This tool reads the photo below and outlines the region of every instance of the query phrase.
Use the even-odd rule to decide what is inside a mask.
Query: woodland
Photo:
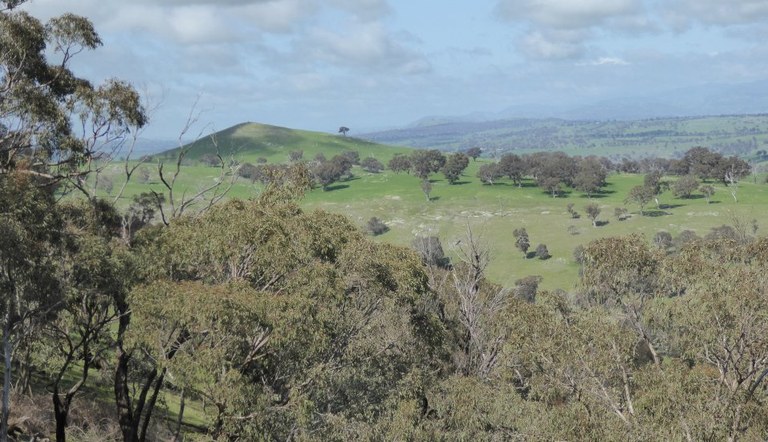
[[[521,280],[515,287],[501,287],[486,276],[492,255],[470,224],[449,258],[436,238],[422,238],[410,248],[378,242],[345,216],[318,209],[305,210],[298,202],[312,186],[329,187],[319,169],[311,170],[301,161],[257,171],[267,176],[259,194],[249,199],[227,198],[215,185],[188,200],[174,198],[174,165],[157,168],[167,191],[139,194],[124,208],[92,191],[90,177],[99,173],[100,156],[149,122],[140,96],[131,85],[116,79],[95,86],[69,70],[72,56],[102,44],[88,19],[68,14],[44,23],[17,8],[24,0],[0,1],[0,311],[4,362],[0,440],[150,441],[157,440],[765,440],[768,435],[768,239],[739,221],[702,236],[691,234],[650,239],[637,234],[597,239],[577,252],[581,278],[573,290],[538,290],[536,277]],[[730,186],[745,176],[743,161],[704,150],[691,150],[687,162],[667,163],[665,172],[695,179],[679,192],[697,192],[698,179],[720,179]],[[581,169],[564,165],[569,183],[555,167],[563,155],[551,154],[535,174],[554,179],[538,183],[554,196],[565,186],[600,187],[585,170],[598,169],[599,159],[583,159]],[[408,161],[422,161],[425,169],[409,168],[424,184],[438,169],[457,181],[473,153],[445,157],[419,150]],[[661,180],[650,177],[636,192],[641,215]],[[485,178],[513,173],[498,164]],[[324,166],[334,178],[342,159]],[[139,169],[125,164],[128,179]]]

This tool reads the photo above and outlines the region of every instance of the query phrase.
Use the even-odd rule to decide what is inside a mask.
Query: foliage
[[[524,257],[527,257],[527,252],[530,246],[530,242],[529,239],[528,234],[525,228],[518,228],[513,231],[513,235],[516,239],[515,244],[516,248],[522,252]]]
[[[372,157],[367,157],[360,162],[360,165],[365,171],[373,173],[377,173],[381,172],[384,168],[383,164],[378,160]]]
[[[587,214],[588,218],[592,221],[593,227],[597,227],[597,218],[601,212],[600,205],[592,203],[585,206],[585,211]]]
[[[389,231],[389,227],[382,221],[376,217],[372,217],[367,221],[366,229],[371,235],[375,236],[380,235]]]
[[[541,260],[545,260],[550,258],[551,256],[546,245],[544,244],[540,244],[536,247],[535,251],[535,255]]]
[[[464,170],[466,169],[469,164],[469,157],[462,153],[456,153],[448,156],[444,166],[443,165],[442,171],[446,178],[450,184],[455,184],[459,179]]]

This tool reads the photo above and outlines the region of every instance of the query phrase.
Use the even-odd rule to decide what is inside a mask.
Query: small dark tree
[[[599,191],[605,184],[607,174],[605,169],[601,162],[596,157],[589,157],[579,162],[578,171],[574,178],[573,185],[575,188],[585,193],[590,198],[595,193]]]
[[[297,162],[302,160],[303,158],[303,150],[295,150],[289,152],[289,160],[293,162]]]
[[[692,194],[699,186],[699,181],[695,176],[691,175],[687,175],[678,179],[672,186],[672,191],[674,196],[678,198],[690,198]]]
[[[465,153],[469,157],[473,159],[473,161],[477,161],[476,160],[482,153],[482,149],[479,147],[472,147],[468,149],[467,149]]]
[[[550,258],[551,256],[545,244],[539,244],[536,248],[535,252],[537,257],[541,260],[545,260]]]
[[[341,155],[350,160],[348,161],[350,161],[352,165],[359,165],[360,163],[360,156],[358,151],[353,151],[349,150],[351,151],[346,151],[341,154]]]
[[[412,166],[410,161],[408,157],[402,154],[396,154],[388,163],[388,168],[392,171],[396,173],[405,172],[409,172]]]
[[[640,211],[641,215],[644,215],[644,207],[655,197],[655,192],[653,188],[648,186],[634,186],[630,191],[628,195],[625,200],[625,203],[631,203],[636,204],[640,207]]]
[[[241,177],[249,180],[253,183],[258,180],[259,174],[259,167],[247,162],[241,164],[237,169],[237,174]]]
[[[366,228],[369,233],[374,236],[380,235],[389,231],[389,227],[382,221],[376,217],[371,217],[367,223]]]
[[[367,157],[360,162],[360,165],[365,171],[373,173],[377,173],[381,172],[384,168],[383,164],[378,160],[372,157]]]
[[[585,255],[584,257],[585,251],[585,249],[583,245],[579,245],[573,249],[573,256],[574,260],[577,264],[582,265],[584,261]]]
[[[421,182],[421,189],[425,196],[427,201],[430,202],[431,200],[430,193],[431,195],[432,189],[432,185],[429,181],[428,179],[423,179]]]
[[[538,185],[544,190],[550,193],[554,199],[560,194],[561,190],[561,182],[560,178],[552,176],[541,176],[537,181]]]
[[[216,167],[221,165],[221,159],[218,155],[207,153],[209,154],[205,154],[200,158],[200,162],[204,165],[211,167]]]
[[[469,158],[464,153],[455,153],[448,157],[442,170],[443,173],[450,184],[455,184],[459,179],[463,172],[469,164]]]
[[[513,236],[516,238],[515,245],[523,254],[524,258],[527,257],[527,252],[530,247],[530,243],[529,238],[527,232],[525,228],[520,228],[513,231]]]
[[[482,164],[477,172],[477,176],[483,184],[493,185],[495,180],[503,175],[499,166],[497,163]]]
[[[432,149],[434,150],[419,150],[414,152],[410,157],[410,163],[415,176],[425,180],[430,174],[438,172],[445,166],[447,159],[440,151]]]
[[[628,217],[628,211],[626,208],[622,207],[616,207],[614,210],[614,214],[617,219],[617,220],[622,221],[626,220]]]
[[[673,240],[672,236],[669,232],[663,231],[658,231],[654,236],[653,240],[653,244],[657,247],[663,250],[669,249],[673,244]]]
[[[706,200],[708,205],[710,203],[711,199],[715,192],[715,188],[713,186],[709,185],[704,185],[699,188],[699,191],[702,193]]]
[[[423,262],[427,265],[445,268],[449,267],[450,263],[449,258],[446,257],[439,238],[435,236],[430,236],[428,237],[418,237],[413,240],[411,244],[414,249],[421,255]]]
[[[347,135],[347,134],[350,130],[349,128],[345,126],[341,126],[340,128],[339,126],[338,133],[339,133],[345,136]]]
[[[538,287],[543,279],[541,276],[533,275],[515,281],[514,295],[518,298],[531,303],[535,302]]]
[[[526,170],[527,166],[525,161],[520,156],[513,154],[507,154],[502,156],[499,162],[499,166],[503,175],[508,176],[516,185],[521,186],[523,177],[526,175]]]
[[[597,204],[592,203],[584,207],[588,217],[592,222],[593,227],[597,227],[597,218],[601,212],[600,208]]]
[[[567,210],[570,215],[572,219],[576,219],[580,218],[580,214],[572,207],[574,207],[574,203],[569,203],[567,206]]]

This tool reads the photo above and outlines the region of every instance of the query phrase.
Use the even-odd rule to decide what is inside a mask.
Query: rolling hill
[[[706,146],[730,155],[744,155],[765,148],[768,143],[768,114],[730,115],[721,116],[661,118],[627,121],[607,120],[569,120],[553,118],[541,119],[503,119],[478,121],[471,119],[437,119],[423,120],[406,128],[366,134],[361,136],[369,141],[425,148],[436,148],[447,151],[460,150],[475,146],[482,147],[488,156],[497,156],[509,151],[524,153],[545,150],[561,150],[573,155],[628,156],[636,157],[649,156],[673,157],[695,146]]]
[[[191,160],[200,160],[204,155],[214,153],[217,147],[224,158],[230,157],[242,162],[254,162],[259,158],[264,158],[271,163],[282,163],[288,161],[290,151],[303,150],[303,159],[311,159],[321,153],[328,158],[350,150],[359,152],[361,158],[372,156],[384,162],[397,153],[407,153],[413,149],[385,145],[353,137],[317,132],[292,129],[256,123],[248,122],[239,124],[199,139],[184,147],[189,149],[186,157]],[[159,159],[175,158],[180,148],[176,148],[154,155]]]

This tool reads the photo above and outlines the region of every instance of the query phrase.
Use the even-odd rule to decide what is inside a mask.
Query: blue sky
[[[105,43],[102,48],[76,58],[75,71],[95,81],[115,76],[130,81],[144,93],[153,109],[146,137],[167,138],[177,136],[194,104],[207,130],[219,130],[246,120],[296,128],[331,131],[344,124],[354,132],[401,126],[425,116],[497,112],[512,106],[542,105],[567,107],[630,96],[652,95],[691,85],[719,85],[768,80],[768,0],[201,0],[31,0],[23,7],[42,20],[67,11],[91,18]]]

